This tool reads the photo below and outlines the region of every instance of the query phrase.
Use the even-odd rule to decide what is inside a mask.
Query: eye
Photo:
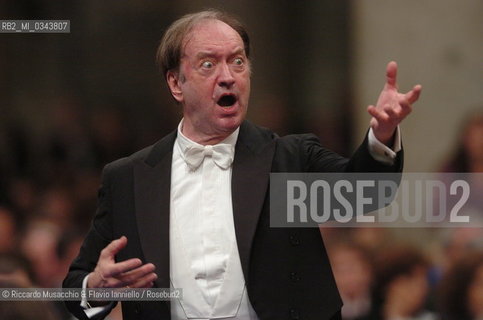
[[[241,58],[235,58],[234,60],[234,64],[238,66],[242,66],[244,64],[244,60]]]
[[[205,61],[203,62],[202,62],[201,66],[206,69],[210,69],[215,65],[210,61]]]

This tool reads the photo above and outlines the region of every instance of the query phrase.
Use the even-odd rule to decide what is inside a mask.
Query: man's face
[[[216,143],[222,140],[239,127],[246,115],[250,90],[250,65],[245,53],[243,41],[237,32],[225,23],[218,20],[206,20],[197,25],[185,38],[179,73],[169,72],[167,76],[168,84],[175,99],[182,104],[184,117],[183,132],[187,137],[201,144],[209,144]]]

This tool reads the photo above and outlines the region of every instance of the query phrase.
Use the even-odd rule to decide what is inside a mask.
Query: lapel
[[[248,121],[244,121],[241,126],[239,135],[235,150],[235,155],[232,174],[232,199],[235,229],[238,249],[245,281],[248,282],[250,255],[253,240],[258,222],[268,191],[269,176],[275,147],[274,139],[268,131],[263,131]]]
[[[172,151],[176,135],[176,130],[154,145],[146,160],[137,161],[134,166],[134,182],[136,215],[138,226],[138,231],[144,256],[147,262],[151,262],[155,265],[158,278],[155,282],[155,287],[170,288],[169,253],[169,228]],[[270,134],[261,130],[249,122],[245,120],[241,126],[235,152],[232,175],[232,199],[235,229],[238,249],[246,283],[248,279],[248,271],[250,252],[260,214],[267,194],[269,177],[275,145],[274,141]]]
[[[135,207],[138,226],[138,232],[145,259],[155,265],[158,278],[155,282],[155,287],[170,288],[169,267],[169,226],[172,153],[173,146],[176,136],[176,131],[174,131],[155,144],[146,159],[141,160],[135,163],[134,170]]]

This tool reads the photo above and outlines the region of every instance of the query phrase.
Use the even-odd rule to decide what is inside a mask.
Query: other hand
[[[93,272],[89,274],[87,288],[119,288],[123,287],[138,288],[148,288],[153,286],[153,282],[158,278],[155,272],[154,274],[155,266],[151,263],[143,265],[140,259],[135,258],[120,262],[115,262],[115,255],[127,245],[127,238],[124,236],[113,241],[101,251],[96,267]]]
[[[370,105],[367,109],[368,112],[372,117],[370,124],[373,130],[375,136],[378,140],[387,145],[392,145],[393,136],[398,125],[412,110],[412,104],[418,100],[422,89],[421,85],[414,86],[413,89],[406,93],[399,93],[396,79],[397,75],[397,63],[393,61],[388,63],[386,70],[386,82],[384,88],[380,94],[376,105]]]

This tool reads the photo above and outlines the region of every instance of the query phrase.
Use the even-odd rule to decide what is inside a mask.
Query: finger
[[[372,129],[377,129],[379,126],[379,124],[376,118],[372,117],[370,123],[370,127],[374,128]]]
[[[379,110],[375,107],[373,106],[369,106],[367,110],[369,114],[379,121],[379,122],[383,122],[387,121],[389,117],[388,116],[383,110]]]
[[[100,259],[105,259],[114,258],[115,255],[127,245],[127,238],[123,235],[121,238],[114,240],[107,246],[102,250],[100,255]]]
[[[422,86],[420,85],[416,85],[412,90],[407,93],[406,93],[405,97],[409,103],[410,104],[412,104],[418,100],[422,89]]]
[[[367,110],[370,115],[374,115],[372,114],[378,112],[376,107],[373,105],[371,105],[367,107]]]
[[[403,98],[399,103],[401,110],[401,116],[406,116],[410,113],[412,112],[412,107],[411,105],[406,98]]]
[[[375,107],[373,106],[369,106],[367,110],[368,110],[369,114],[373,115],[370,121],[370,127],[374,128],[372,129],[377,129],[380,125],[380,121],[378,120],[379,114]]]
[[[135,276],[131,275],[125,276],[127,275],[119,275],[115,277],[111,277],[106,279],[105,284],[104,282],[103,287],[108,288],[120,288],[124,287],[139,288],[147,286],[151,282],[155,281],[158,276],[153,272],[149,272],[147,273],[143,272]]]
[[[156,273],[150,273],[139,279],[135,282],[127,285],[130,287],[133,288],[148,288],[153,286],[154,285],[154,281],[157,280],[158,277]]]
[[[153,272],[149,272],[149,273],[143,275],[143,276],[130,279],[124,278],[125,277],[117,278],[111,278],[108,282],[108,287],[115,288],[121,288],[125,287],[136,288],[142,288],[147,287],[158,278],[157,274]]]
[[[141,260],[137,258],[133,258],[128,260],[113,264],[108,266],[104,268],[103,273],[104,278],[112,277],[116,277],[120,275],[128,272],[132,270],[134,270],[142,265],[142,261]]]
[[[401,111],[396,111],[396,109],[388,105],[386,105],[383,110],[385,111],[389,118],[390,119],[396,120],[400,118],[401,114]]]
[[[126,286],[136,282],[147,275],[153,273],[155,269],[154,265],[152,264],[146,264],[142,266],[119,275],[118,279],[123,281],[126,282]]]
[[[397,87],[397,80],[396,82],[397,74],[397,63],[394,61],[392,61],[388,63],[386,69],[386,85],[390,87]]]

